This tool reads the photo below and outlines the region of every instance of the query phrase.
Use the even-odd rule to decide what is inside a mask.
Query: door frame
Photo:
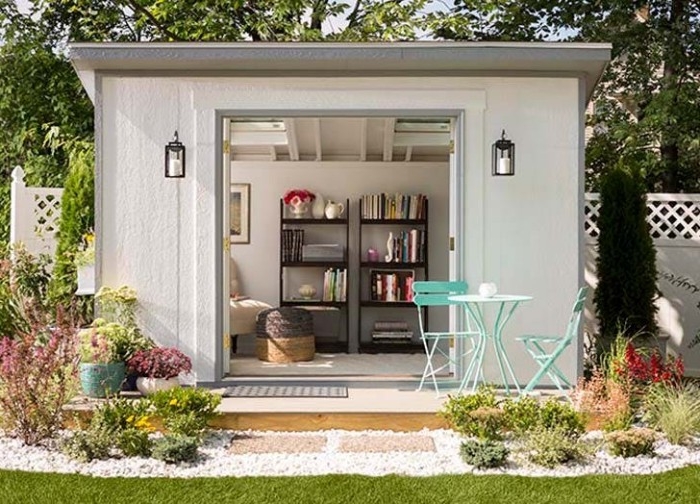
[[[291,109],[215,110],[216,187],[216,208],[215,225],[219,232],[216,238],[216,278],[219,278],[216,291],[218,298],[216,320],[217,331],[215,365],[217,379],[223,379],[230,370],[229,308],[228,258],[230,254],[226,207],[230,182],[230,168],[224,171],[224,163],[229,160],[229,153],[223,149],[230,137],[228,122],[232,117],[390,117],[394,116],[447,117],[453,121],[452,132],[454,136],[453,149],[449,164],[449,236],[454,239],[454,250],[448,250],[449,278],[454,280],[467,278],[466,258],[466,234],[468,226],[466,198],[467,180],[466,145],[474,143],[473,139],[483,139],[483,106],[476,108],[477,114],[470,108],[453,109],[441,109],[418,107],[404,107],[397,109],[344,110],[332,109],[295,110]],[[452,306],[449,312],[450,329],[463,330],[464,316]],[[480,126],[478,133],[471,130],[471,124]],[[473,156],[477,164],[482,157],[483,153]],[[481,208],[482,201],[477,201],[474,208]],[[457,371],[461,377],[462,369]]]

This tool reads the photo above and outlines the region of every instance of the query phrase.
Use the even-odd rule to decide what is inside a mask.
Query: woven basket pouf
[[[307,310],[293,307],[282,307],[264,310],[259,313],[256,320],[256,354],[258,359],[269,362],[282,363],[305,361],[310,361],[314,359],[315,349],[315,339],[313,331],[313,317]]]

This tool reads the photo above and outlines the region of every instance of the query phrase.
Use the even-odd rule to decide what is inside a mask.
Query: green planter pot
[[[121,385],[125,378],[125,365],[122,361],[104,364],[92,363],[80,363],[80,379],[83,392],[87,397],[103,398],[110,394],[118,394],[121,388]]]

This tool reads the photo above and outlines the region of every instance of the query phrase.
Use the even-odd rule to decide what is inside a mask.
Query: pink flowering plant
[[[186,355],[176,348],[168,347],[157,347],[152,349],[138,351],[128,360],[127,365],[130,371],[142,377],[167,379],[176,377],[182,373],[190,373],[192,368],[191,359]]]
[[[312,201],[316,198],[314,194],[308,190],[304,189],[291,189],[286,192],[283,197],[284,203],[288,205],[298,205],[301,203],[307,203]]]

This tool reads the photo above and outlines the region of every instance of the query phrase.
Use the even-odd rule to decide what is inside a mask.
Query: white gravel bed
[[[462,438],[450,430],[425,430],[417,433],[395,433],[387,431],[348,431],[334,430],[293,434],[300,436],[326,436],[327,440],[324,450],[318,453],[305,453],[231,454],[228,449],[235,435],[289,436],[289,433],[250,431],[241,432],[217,431],[211,434],[200,449],[200,458],[196,463],[171,465],[154,459],[128,458],[101,460],[84,463],[68,458],[55,448],[25,446],[17,439],[0,437],[0,469],[64,473],[73,473],[103,477],[159,477],[288,476],[338,474],[357,474],[375,476],[394,474],[413,476],[429,476],[443,474],[505,474],[529,476],[575,476],[587,474],[648,474],[662,472],[693,464],[700,464],[700,450],[696,444],[691,448],[672,445],[665,441],[658,441],[655,445],[657,456],[628,458],[612,457],[601,449],[584,463],[571,463],[551,470],[527,462],[522,455],[511,453],[507,467],[497,469],[477,470],[463,462],[458,454]],[[435,446],[435,452],[347,453],[338,451],[340,437],[357,435],[408,436],[417,434],[431,437]],[[601,437],[600,433],[590,433],[586,437],[595,440]]]

